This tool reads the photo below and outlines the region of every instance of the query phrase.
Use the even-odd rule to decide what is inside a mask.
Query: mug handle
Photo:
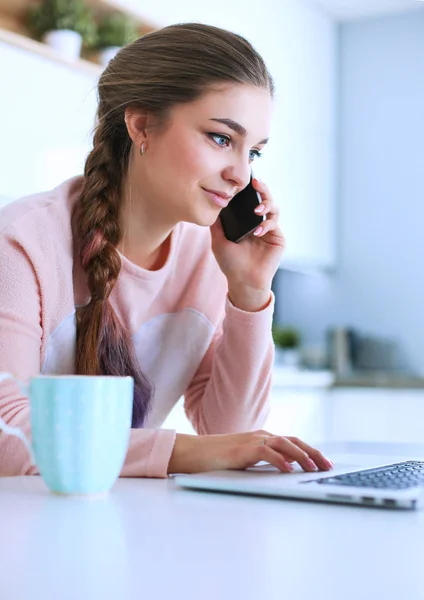
[[[4,420],[0,416],[0,431],[7,435],[11,435],[19,438],[25,445],[27,449],[31,459],[32,464],[36,465],[34,453],[31,445],[24,433],[17,427],[13,427],[6,424]],[[18,385],[21,391],[27,396],[29,395],[29,386],[24,383],[9,373],[4,372],[0,372],[0,383],[7,379],[13,379]]]

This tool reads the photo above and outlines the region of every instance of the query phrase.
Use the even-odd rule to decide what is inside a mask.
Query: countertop
[[[413,374],[390,372],[369,372],[365,371],[361,372],[354,372],[342,376],[336,375],[330,370],[312,370],[297,368],[282,367],[275,365],[273,373],[273,387],[280,387],[307,388],[347,388],[368,387],[398,389],[424,389],[424,377],[420,377]]]
[[[28,600],[32,598],[47,600],[139,600],[144,597],[153,600],[275,600],[285,598],[296,600],[423,599],[422,558],[424,554],[424,511],[405,511],[192,491],[178,488],[173,479],[119,479],[109,494],[95,497],[66,497],[50,493],[39,476],[0,479],[0,597],[6,600]],[[384,456],[404,455],[412,458],[412,449],[401,445],[356,444],[349,452]],[[320,448],[335,459],[335,453],[348,450],[342,445],[328,444]],[[424,446],[415,450],[424,457]]]
[[[395,389],[424,389],[424,378],[410,374],[383,372],[364,372],[360,373],[353,373],[349,375],[335,377],[333,383],[333,387],[373,387]]]

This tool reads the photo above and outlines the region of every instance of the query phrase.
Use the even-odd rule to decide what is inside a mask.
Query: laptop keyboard
[[[351,486],[369,488],[394,489],[406,489],[424,484],[424,461],[408,461],[406,462],[355,472],[314,480],[315,483],[335,485]]]

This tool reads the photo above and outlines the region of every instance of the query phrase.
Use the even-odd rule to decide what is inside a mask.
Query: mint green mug
[[[89,494],[106,492],[112,487],[122,468],[128,448],[132,417],[134,381],[132,377],[65,375],[42,375],[31,378],[29,385],[24,384],[8,373],[0,373],[0,382],[9,378],[14,379],[25,395],[29,397],[32,440],[32,445],[19,428],[10,427],[0,417],[0,428],[4,433],[17,436],[26,444],[32,460],[51,491],[66,494]]]

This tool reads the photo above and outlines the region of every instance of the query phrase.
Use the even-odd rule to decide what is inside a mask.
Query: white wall
[[[27,194],[49,189],[64,180],[82,172],[85,157],[91,145],[91,133],[94,123],[96,107],[95,78],[25,50],[0,42],[0,80],[1,84],[0,103],[0,204]]]

